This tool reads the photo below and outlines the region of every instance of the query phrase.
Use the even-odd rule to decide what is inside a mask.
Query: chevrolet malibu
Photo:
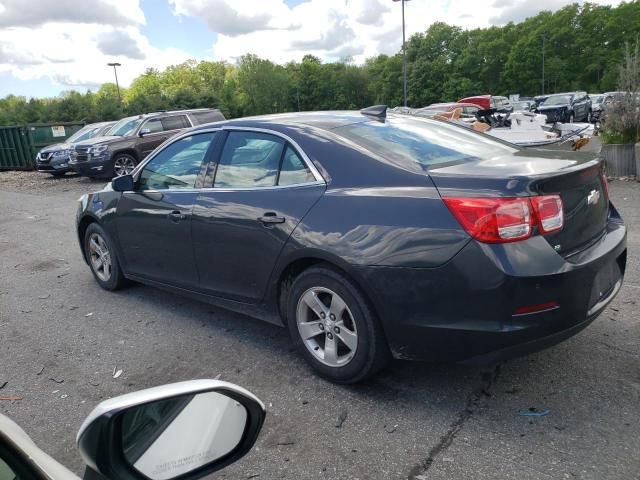
[[[489,363],[545,348],[578,333],[597,317],[620,290],[626,263],[626,227],[609,199],[602,162],[583,153],[525,150],[457,126],[424,118],[386,114],[386,108],[371,107],[360,112],[299,113],[240,119],[195,127],[165,142],[129,175],[118,177],[101,191],[81,197],[76,223],[82,254],[100,287],[113,291],[133,280],[166,289],[285,326],[304,357],[321,376],[342,384],[360,381],[380,370],[390,358]]]

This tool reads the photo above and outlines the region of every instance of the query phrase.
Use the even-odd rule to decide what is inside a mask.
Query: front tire
[[[126,286],[126,280],[120,267],[117,255],[115,251],[113,242],[109,236],[101,226],[96,223],[92,223],[88,227],[85,233],[84,244],[87,261],[96,280],[101,287],[107,290],[116,290]]]
[[[131,155],[122,153],[115,156],[113,160],[113,166],[112,171],[113,177],[121,176],[130,174],[135,168],[137,164],[136,159]]]
[[[354,283],[343,274],[330,267],[318,266],[306,270],[295,279],[288,296],[287,305],[287,317],[290,334],[296,346],[308,362],[319,375],[333,382],[347,384],[359,382],[375,374],[385,366],[390,356],[383,331],[371,306]]]

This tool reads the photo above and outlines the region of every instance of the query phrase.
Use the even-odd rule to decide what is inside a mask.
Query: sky
[[[0,0],[0,97],[10,94],[38,97],[54,96],[65,90],[96,90],[102,82],[114,82],[114,73],[108,62],[119,62],[118,76],[121,86],[126,86],[149,67],[160,69],[190,59],[235,61],[244,53],[253,53],[276,62],[298,61],[308,52],[328,62],[350,56],[357,64],[379,53],[392,54],[400,51],[402,40],[401,2],[389,0],[6,0]],[[406,35],[425,31],[433,22],[440,21],[466,28],[484,27],[520,21],[543,10],[557,10],[573,0],[409,0],[405,3]],[[597,4],[617,5],[621,0],[592,0]]]

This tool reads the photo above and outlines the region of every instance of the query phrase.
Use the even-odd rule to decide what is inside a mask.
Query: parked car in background
[[[591,122],[592,106],[591,101],[586,92],[568,92],[564,93],[554,94],[547,97],[535,110],[536,113],[544,114],[547,118],[547,123],[556,123]]]
[[[601,122],[604,115],[605,108],[613,103],[623,101],[626,92],[607,92],[602,94],[590,95],[592,103],[592,109],[591,122],[594,123]]]
[[[172,138],[129,174],[115,178],[107,188],[80,198],[76,220],[80,250],[97,283],[107,291],[125,287],[127,279],[158,286],[287,327],[302,355],[321,376],[340,383],[358,382],[380,370],[390,358],[487,363],[541,349],[574,335],[596,318],[620,290],[626,263],[626,226],[609,200],[603,162],[594,155],[578,156],[556,151],[522,149],[450,123],[407,115],[386,114],[386,107],[378,106],[358,112],[305,112],[239,119],[197,127]]]
[[[73,170],[82,175],[94,178],[108,178],[131,173],[137,164],[163,142],[182,130],[197,125],[224,120],[223,114],[217,109],[194,109],[188,110],[170,111],[151,113],[124,118],[111,128],[107,136],[93,138],[89,141],[80,142],[76,143],[71,154],[69,165]]]
[[[512,103],[514,113],[515,112],[529,112],[533,110],[536,106],[535,101],[531,100],[527,100],[523,101],[517,101]]]
[[[95,137],[106,135],[115,122],[102,122],[86,125],[68,138],[63,143],[50,145],[40,150],[37,155],[35,161],[35,169],[38,171],[48,173],[58,177],[72,170],[68,165],[74,142],[80,142]]]
[[[413,111],[412,114],[420,116],[431,117],[439,113],[450,112],[460,108],[463,116],[473,116],[473,118],[480,108],[477,105],[470,103],[448,102],[446,103],[436,103]]]
[[[507,97],[487,95],[477,96],[469,97],[458,100],[458,103],[470,103],[479,106],[483,110],[494,109],[499,112],[509,112],[514,111],[510,101]]]

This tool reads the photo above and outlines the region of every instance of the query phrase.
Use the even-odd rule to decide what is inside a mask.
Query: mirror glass
[[[165,480],[174,478],[214,462],[228,454],[238,446],[242,438],[248,419],[247,409],[235,400],[219,392],[206,392],[198,394],[181,396],[152,402],[130,408],[123,414],[122,425],[122,444],[126,461],[136,470],[152,480]]]

